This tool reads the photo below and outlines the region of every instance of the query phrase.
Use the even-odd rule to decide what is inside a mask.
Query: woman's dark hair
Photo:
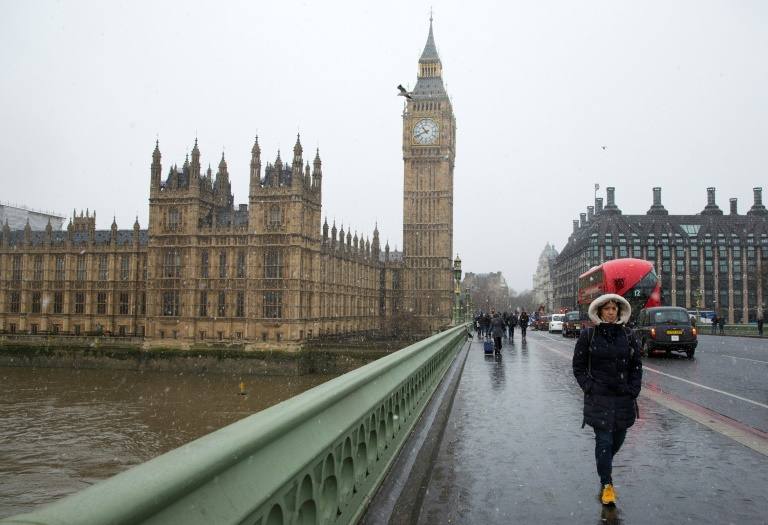
[[[620,319],[622,311],[622,304],[618,301],[614,299],[609,299],[598,307],[597,312],[598,316],[601,320],[603,319],[602,315],[602,311],[607,304],[612,303],[616,306],[617,310],[617,319]]]

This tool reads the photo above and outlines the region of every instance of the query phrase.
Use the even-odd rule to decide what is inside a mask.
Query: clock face
[[[415,143],[424,145],[429,144],[435,144],[438,139],[438,125],[433,119],[422,119],[417,122],[413,130],[413,138]]]

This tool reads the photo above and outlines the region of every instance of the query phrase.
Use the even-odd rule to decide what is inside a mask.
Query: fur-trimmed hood
[[[625,324],[629,321],[631,314],[631,307],[628,301],[619,295],[615,294],[604,294],[593,300],[589,307],[588,314],[591,320],[597,325],[603,323],[598,314],[599,307],[611,300],[616,302],[621,305],[621,311],[616,324]]]

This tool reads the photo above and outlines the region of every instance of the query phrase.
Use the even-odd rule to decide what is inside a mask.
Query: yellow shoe
[[[616,499],[616,495],[612,484],[605,484],[602,489],[601,494],[601,503],[604,505],[615,505]]]

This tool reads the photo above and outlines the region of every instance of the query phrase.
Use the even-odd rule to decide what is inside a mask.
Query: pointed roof
[[[433,19],[430,15],[430,24],[428,36],[427,41],[419,61],[421,62],[424,61],[439,60],[439,56],[436,47],[434,39],[433,30]]]

